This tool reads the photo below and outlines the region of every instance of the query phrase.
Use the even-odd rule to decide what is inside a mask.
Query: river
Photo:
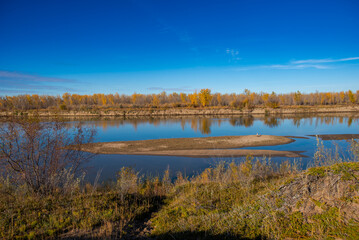
[[[261,147],[255,149],[263,149],[301,151],[307,156],[299,160],[303,169],[310,163],[316,150],[317,139],[307,135],[330,134],[359,134],[359,116],[352,114],[313,114],[303,115],[277,116],[207,116],[172,117],[152,118],[138,118],[134,119],[112,118],[78,119],[70,121],[70,125],[81,122],[83,126],[94,127],[97,131],[96,142],[101,142],[154,139],[165,138],[181,138],[215,136],[252,135],[258,134],[265,135],[272,135],[306,137],[308,139],[300,138],[295,138],[295,142],[285,145]],[[93,181],[97,173],[101,172],[100,181],[114,179],[118,170],[125,166],[133,168],[144,175],[151,176],[161,175],[165,169],[169,168],[173,177],[178,171],[189,177],[221,161],[231,162],[241,160],[232,158],[199,158],[159,156],[124,155],[101,155],[93,157],[88,164],[89,168],[87,179]],[[323,141],[324,145],[328,147],[338,146],[341,154],[346,155],[350,144],[345,140]],[[287,159],[274,156],[272,161],[277,163]]]

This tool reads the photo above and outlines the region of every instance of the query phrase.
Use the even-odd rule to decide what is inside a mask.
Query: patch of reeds
[[[165,195],[168,187],[166,178],[160,180],[159,178],[147,179],[143,179],[133,169],[127,168],[122,168],[118,174],[117,181],[106,185],[77,184],[82,180],[73,181],[74,185],[64,185],[63,187],[68,189],[46,195],[41,195],[35,194],[24,185],[20,186],[11,185],[11,181],[7,178],[0,178],[0,239],[27,239],[72,237],[89,238],[106,238],[117,239],[127,235],[134,231],[132,223],[146,217],[144,216],[158,207]]]
[[[152,235],[161,239],[214,239],[218,238],[231,239],[324,239],[330,238],[353,239],[359,239],[359,224],[358,219],[344,219],[344,213],[340,211],[346,206],[359,203],[359,173],[358,152],[359,144],[353,140],[349,153],[344,156],[338,153],[337,149],[326,149],[320,141],[313,160],[312,167],[304,173],[309,174],[316,171],[337,173],[339,181],[347,181],[349,192],[344,192],[342,199],[335,199],[337,204],[333,206],[311,198],[310,194],[303,195],[301,199],[289,199],[299,204],[306,202],[314,202],[319,210],[311,215],[308,209],[301,211],[294,209],[288,209],[288,203],[278,193],[281,188],[286,187],[290,192],[291,182],[298,181],[297,177],[303,175],[297,163],[285,161],[280,164],[275,165],[268,160],[255,160],[250,157],[238,164],[232,163],[226,167],[224,163],[220,163],[214,168],[209,168],[189,181],[184,182],[180,185],[176,185],[168,196],[167,204],[160,210],[152,220],[154,229]],[[320,181],[327,176],[319,175],[314,178],[312,185]]]

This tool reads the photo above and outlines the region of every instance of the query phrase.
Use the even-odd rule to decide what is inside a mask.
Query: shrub
[[[85,161],[94,154],[81,152],[82,144],[88,143],[92,141],[95,133],[93,129],[86,129],[78,125],[73,128],[68,128],[65,123],[61,121],[43,122],[36,118],[26,118],[16,119],[15,118],[5,122],[0,125],[0,165],[3,166],[12,181],[19,185],[26,184],[26,186],[34,192],[42,194],[48,194],[57,191],[66,191],[66,189],[70,189],[72,184],[76,184],[77,178],[82,174],[83,170],[82,166]]]

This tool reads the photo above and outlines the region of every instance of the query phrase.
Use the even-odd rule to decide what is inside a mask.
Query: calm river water
[[[269,149],[278,150],[301,151],[308,157],[301,159],[303,169],[312,158],[316,148],[316,138],[307,135],[328,134],[359,134],[359,117],[352,115],[320,115],[315,115],[271,116],[219,117],[184,117],[150,118],[132,119],[104,118],[81,120],[82,125],[97,128],[96,142],[101,142],[169,138],[219,136],[267,134],[272,135],[307,137],[310,139],[302,139],[296,138],[294,142],[286,145],[262,147],[255,147],[259,149]],[[90,168],[87,176],[88,180],[93,181],[97,172],[101,171],[101,181],[115,178],[117,171],[123,166],[132,167],[145,175],[160,175],[168,166],[172,175],[180,171],[186,175],[191,176],[210,166],[214,165],[222,160],[229,162],[233,161],[233,158],[199,158],[156,156],[126,155],[96,155],[89,163]],[[325,145],[329,147],[336,143],[344,155],[349,147],[348,141],[340,141],[324,141]],[[278,163],[286,159],[277,157],[271,160]],[[81,121],[77,120],[71,123]]]

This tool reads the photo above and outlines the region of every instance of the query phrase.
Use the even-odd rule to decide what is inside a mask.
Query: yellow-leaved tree
[[[198,95],[196,91],[192,94],[188,94],[189,100],[190,98],[191,106],[197,106],[198,102]]]
[[[348,95],[349,101],[353,104],[354,104],[356,100],[354,95],[352,91],[350,90],[348,90]]]
[[[186,98],[188,96],[184,93],[180,93],[181,102],[185,104],[187,102]]]
[[[200,93],[199,94],[199,99],[201,103],[202,107],[208,106],[212,99],[211,90],[209,89],[201,89]]]
[[[152,105],[156,107],[158,107],[159,103],[159,101],[158,97],[154,94],[153,93]]]

